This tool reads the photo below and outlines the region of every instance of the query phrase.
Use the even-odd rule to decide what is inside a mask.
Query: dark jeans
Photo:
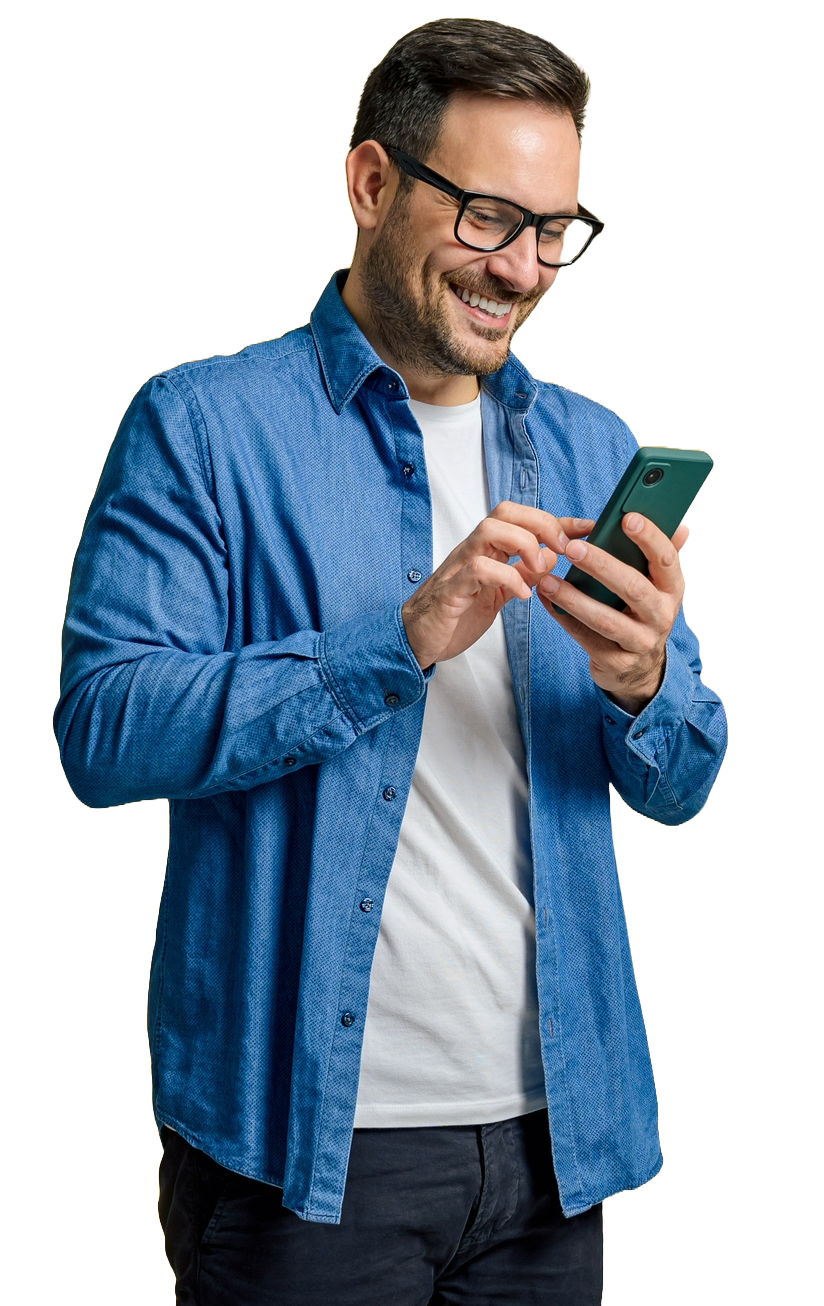
[[[176,1301],[192,1306],[441,1306],[456,1302],[471,1306],[598,1306],[602,1297],[602,1213],[600,1205],[567,1220],[562,1215],[552,1164],[546,1110],[498,1123],[476,1126],[355,1130],[340,1226],[306,1222],[283,1207],[281,1190],[226,1170],[171,1131],[164,1128],[159,1209],[169,1259],[177,1277]]]

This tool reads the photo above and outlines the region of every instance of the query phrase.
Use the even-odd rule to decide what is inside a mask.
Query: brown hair
[[[537,101],[557,111],[571,114],[580,139],[590,87],[589,78],[566,54],[538,36],[493,21],[469,19],[439,19],[417,28],[400,38],[369,75],[365,83],[349,148],[369,139],[398,148],[424,161],[435,146],[450,98],[458,92]],[[402,173],[401,182],[411,186],[412,181]]]

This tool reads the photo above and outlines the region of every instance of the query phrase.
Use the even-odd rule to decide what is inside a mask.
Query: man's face
[[[362,279],[372,322],[396,361],[424,372],[458,375],[485,375],[499,369],[508,357],[512,336],[551,285],[559,271],[538,263],[535,228],[526,229],[505,249],[490,253],[467,249],[454,236],[457,205],[449,196],[419,181],[410,193],[397,195],[373,239],[363,264]],[[537,213],[576,213],[580,149],[571,115],[554,113],[528,102],[462,95],[454,97],[446,113],[438,146],[424,162],[461,188],[510,199]],[[463,301],[463,291],[496,301],[498,312],[490,312]]]

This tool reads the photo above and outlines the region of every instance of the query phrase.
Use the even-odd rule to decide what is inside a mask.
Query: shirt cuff
[[[422,670],[408,642],[399,604],[392,612],[383,611],[356,618],[322,635],[319,657],[322,670],[339,705],[351,718],[359,732],[371,728],[394,713],[415,703],[423,696],[434,669]]]
[[[624,734],[627,746],[646,764],[654,763],[657,747],[665,733],[681,726],[686,718],[693,696],[695,684],[693,673],[687,661],[672,642],[667,643],[664,677],[661,686],[652,700],[635,717],[621,708],[599,686],[595,685],[596,694],[602,706],[605,726],[611,733]]]

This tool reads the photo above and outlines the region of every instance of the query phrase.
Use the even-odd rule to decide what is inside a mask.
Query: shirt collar
[[[342,300],[341,293],[349,270],[343,269],[333,275],[311,315],[310,324],[326,386],[335,411],[339,414],[367,380],[377,373],[376,382],[395,397],[409,398],[403,378],[384,363],[366,339]],[[506,364],[497,372],[482,379],[482,388],[499,402],[512,409],[525,412],[529,410],[537,394],[537,384],[523,365],[511,355]]]

